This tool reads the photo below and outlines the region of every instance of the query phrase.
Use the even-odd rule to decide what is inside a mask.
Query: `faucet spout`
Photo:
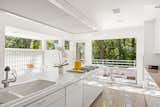
[[[5,72],[5,78],[6,79],[2,80],[2,84],[4,84],[4,88],[9,87],[9,83],[14,82],[16,82],[17,79],[15,74],[13,72],[12,75],[14,77],[9,79],[9,77],[10,67],[8,65],[7,68],[6,66],[4,70]]]

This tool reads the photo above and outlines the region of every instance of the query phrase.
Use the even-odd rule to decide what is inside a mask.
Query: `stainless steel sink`
[[[39,91],[48,87],[55,84],[55,82],[53,82],[45,80],[35,80],[33,81],[21,84],[16,86],[10,87],[10,91],[11,91],[20,95],[25,96],[33,93]]]
[[[55,82],[53,82],[45,80],[35,80],[30,82],[29,82],[18,85],[12,86],[13,87],[4,88],[0,90],[0,105],[3,104],[4,104],[10,101],[20,98],[33,93],[39,91],[48,87],[55,84]]]
[[[4,92],[0,92],[0,104],[3,104],[16,99],[19,98],[18,96],[14,95],[13,94],[6,91],[2,91]]]

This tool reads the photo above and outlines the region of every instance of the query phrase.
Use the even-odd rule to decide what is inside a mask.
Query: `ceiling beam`
[[[83,14],[68,2],[65,0],[47,0],[56,6],[57,7],[64,11],[66,13],[74,17],[90,28],[95,31],[96,30],[98,29],[96,24],[92,22],[90,21],[92,20],[90,20]]]

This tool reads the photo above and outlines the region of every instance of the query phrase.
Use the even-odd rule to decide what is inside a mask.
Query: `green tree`
[[[41,41],[39,40],[28,39],[15,37],[7,36],[5,38],[5,48],[17,48],[32,49],[41,49]]]
[[[117,39],[101,40],[93,40],[92,42],[93,58],[96,59],[102,59],[119,60],[135,60],[136,58],[136,42],[135,38],[127,38],[125,39]]]
[[[47,49],[55,49],[56,48],[55,45],[58,44],[58,40],[48,40],[47,43]]]

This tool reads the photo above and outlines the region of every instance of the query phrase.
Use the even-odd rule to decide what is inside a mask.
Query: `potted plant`
[[[58,50],[58,54],[59,62],[53,66],[58,68],[58,70],[59,74],[63,74],[64,70],[64,66],[68,65],[69,64],[67,59],[67,55],[64,49],[65,48],[59,47],[56,49]]]

